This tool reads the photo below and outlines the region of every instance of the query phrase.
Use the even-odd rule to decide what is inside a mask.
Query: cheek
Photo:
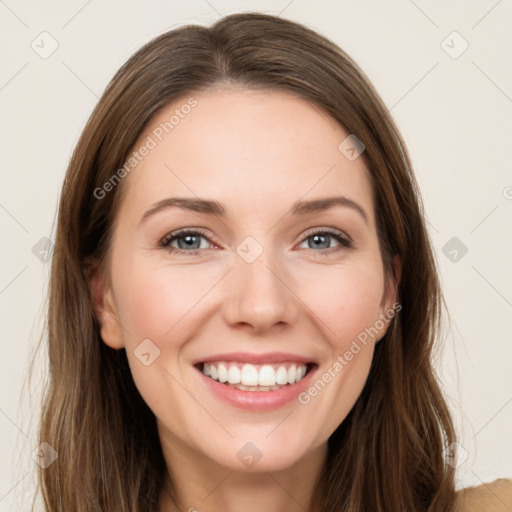
[[[379,262],[349,265],[326,269],[326,271],[310,274],[300,293],[303,300],[322,321],[326,338],[330,340],[337,352],[341,350],[361,333],[373,326],[379,317],[384,284],[383,275],[380,271]]]
[[[180,404],[183,397],[183,391],[177,383],[185,378],[180,365],[180,351],[197,329],[198,322],[194,321],[206,299],[206,294],[219,279],[218,275],[208,271],[205,267],[202,271],[193,265],[188,266],[150,265],[142,258],[131,262],[126,261],[117,270],[116,302],[123,329],[126,352],[134,382],[145,401],[155,414],[168,410],[170,401],[177,405],[173,421],[179,418],[180,411],[187,411],[186,401],[189,395],[185,395],[185,404]],[[150,364],[146,367],[139,358],[143,352],[150,352]],[[143,340],[151,340],[151,344]],[[154,354],[158,354],[154,360]]]
[[[122,284],[119,288],[119,297],[120,313],[123,323],[130,334],[131,343],[139,343],[141,337],[153,339],[157,345],[163,344],[164,339],[168,341],[175,338],[173,331],[179,327],[180,339],[186,339],[186,332],[182,331],[188,325],[187,318],[193,314],[196,307],[205,300],[208,292],[219,279],[218,270],[204,268],[200,269],[195,265],[174,267],[168,266],[150,267],[140,263],[123,272],[129,279],[121,279]]]

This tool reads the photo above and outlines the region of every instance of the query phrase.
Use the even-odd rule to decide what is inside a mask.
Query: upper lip
[[[314,361],[310,358],[290,353],[278,352],[262,353],[262,354],[242,352],[232,352],[228,353],[217,354],[196,360],[193,364],[195,365],[200,363],[220,361],[227,361],[242,362],[252,364],[272,364],[288,362],[312,363]]]

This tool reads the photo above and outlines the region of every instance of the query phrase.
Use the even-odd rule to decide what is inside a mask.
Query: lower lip
[[[204,382],[215,395],[230,404],[242,409],[256,411],[266,411],[280,408],[297,398],[299,394],[303,392],[309,387],[311,379],[318,366],[314,366],[308,372],[299,382],[291,385],[285,385],[281,389],[272,391],[246,391],[237,389],[214,380],[207,376],[199,369],[197,369],[201,376]]]

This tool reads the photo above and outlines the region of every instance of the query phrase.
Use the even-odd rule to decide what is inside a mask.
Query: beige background
[[[0,33],[2,52],[0,71],[1,146],[0,231],[2,243],[0,267],[0,299],[2,334],[2,356],[0,360],[0,510],[27,510],[36,468],[30,454],[36,448],[37,394],[30,402],[26,385],[28,358],[40,332],[48,267],[43,237],[52,238],[52,227],[61,183],[73,148],[85,122],[110,78],[132,53],[151,38],[171,28],[186,23],[210,24],[226,13],[254,10],[277,14],[306,24],[337,42],[360,64],[377,88],[397,122],[408,144],[423,194],[431,234],[437,254],[446,297],[453,320],[439,364],[467,460],[459,460],[459,486],[478,484],[503,476],[512,477],[512,383],[510,366],[512,359],[512,138],[512,30],[512,2],[504,0],[456,1],[397,0],[388,2],[345,0],[308,2],[304,0],[258,1],[196,0],[188,2],[168,1],[30,1],[0,0]],[[59,45],[53,54],[44,59],[39,55],[53,44]],[[39,368],[33,387],[36,391],[43,366]],[[468,249],[462,256],[461,243]]]

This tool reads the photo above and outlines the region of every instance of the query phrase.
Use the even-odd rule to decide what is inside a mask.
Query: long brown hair
[[[49,293],[48,332],[49,375],[41,414],[40,441],[49,443],[58,453],[58,460],[39,472],[39,483],[48,512],[132,511],[152,512],[156,509],[166,470],[154,416],[134,385],[124,350],[112,350],[101,339],[88,284],[88,261],[103,262],[109,248],[111,231],[118,207],[122,183],[99,199],[93,192],[104,185],[124,164],[137,139],[155,113],[170,102],[218,84],[229,83],[244,87],[273,89],[290,92],[319,107],[365,144],[364,160],[370,175],[384,269],[393,275],[393,256],[401,256],[402,272],[398,293],[402,308],[376,349],[367,384],[352,410],[328,440],[328,458],[315,493],[315,501],[322,512],[449,511],[455,500],[453,468],[443,461],[443,449],[455,440],[452,422],[433,369],[432,352],[439,335],[443,301],[431,244],[426,230],[421,199],[404,142],[380,97],[357,65],[332,42],[298,23],[258,13],[228,15],[210,27],[184,26],[157,37],[134,54],[114,76],[92,114],[73,153],[61,193]]]

